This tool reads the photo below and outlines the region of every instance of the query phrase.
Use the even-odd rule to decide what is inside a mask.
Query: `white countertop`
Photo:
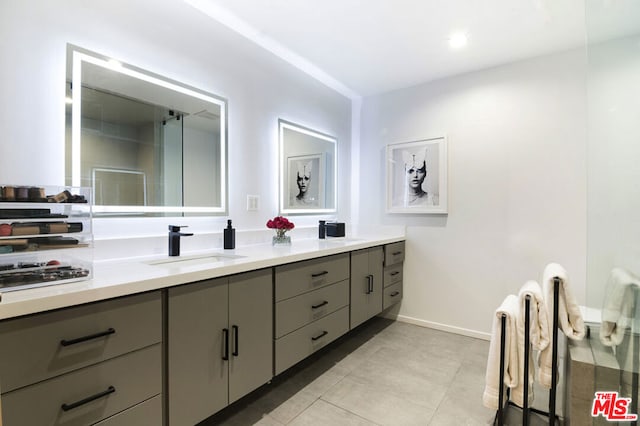
[[[294,240],[290,246],[274,246],[263,244],[238,247],[234,250],[225,250],[221,249],[184,252],[177,258],[164,255],[143,256],[95,261],[93,265],[93,278],[89,280],[2,293],[0,304],[0,319],[9,318],[149,291],[202,280],[220,277],[320,257],[401,241],[405,240],[404,233],[385,234],[379,235],[368,235],[344,238],[330,238],[325,240],[307,239]],[[217,255],[235,257],[199,261],[182,263],[176,262],[152,265],[154,261],[184,260]]]

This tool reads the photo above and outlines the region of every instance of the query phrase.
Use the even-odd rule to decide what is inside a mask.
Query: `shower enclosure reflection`
[[[587,306],[592,313],[590,346],[595,364],[594,391],[620,392],[620,397],[631,398],[629,413],[639,413],[640,329],[640,223],[637,216],[640,209],[640,143],[640,122],[638,116],[640,103],[640,2],[628,1],[585,0],[587,44],[588,181],[587,248]],[[579,411],[589,410],[589,400]]]
[[[67,168],[68,184],[92,187],[94,191],[95,213],[99,215],[131,215],[164,216],[222,213],[226,212],[226,101],[217,97],[136,68],[111,61],[104,57],[69,45],[67,96],[71,101],[67,108]]]

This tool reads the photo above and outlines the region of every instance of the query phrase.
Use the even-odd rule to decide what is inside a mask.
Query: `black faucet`
[[[169,239],[168,244],[169,256],[180,256],[180,236],[192,236],[194,233],[181,233],[180,229],[188,226],[182,226],[168,225],[169,233]]]

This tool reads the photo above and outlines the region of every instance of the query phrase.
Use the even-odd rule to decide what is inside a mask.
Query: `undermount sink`
[[[224,261],[242,258],[245,256],[223,254],[205,254],[207,255],[180,256],[172,257],[165,259],[154,260],[145,262],[147,265],[165,267],[172,267],[195,266],[212,263],[222,262]]]

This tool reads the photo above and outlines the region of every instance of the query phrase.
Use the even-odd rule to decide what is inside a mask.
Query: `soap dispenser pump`
[[[223,243],[224,249],[234,249],[235,247],[235,230],[232,226],[232,220],[229,219],[227,222],[227,226],[224,230],[223,235]]]

